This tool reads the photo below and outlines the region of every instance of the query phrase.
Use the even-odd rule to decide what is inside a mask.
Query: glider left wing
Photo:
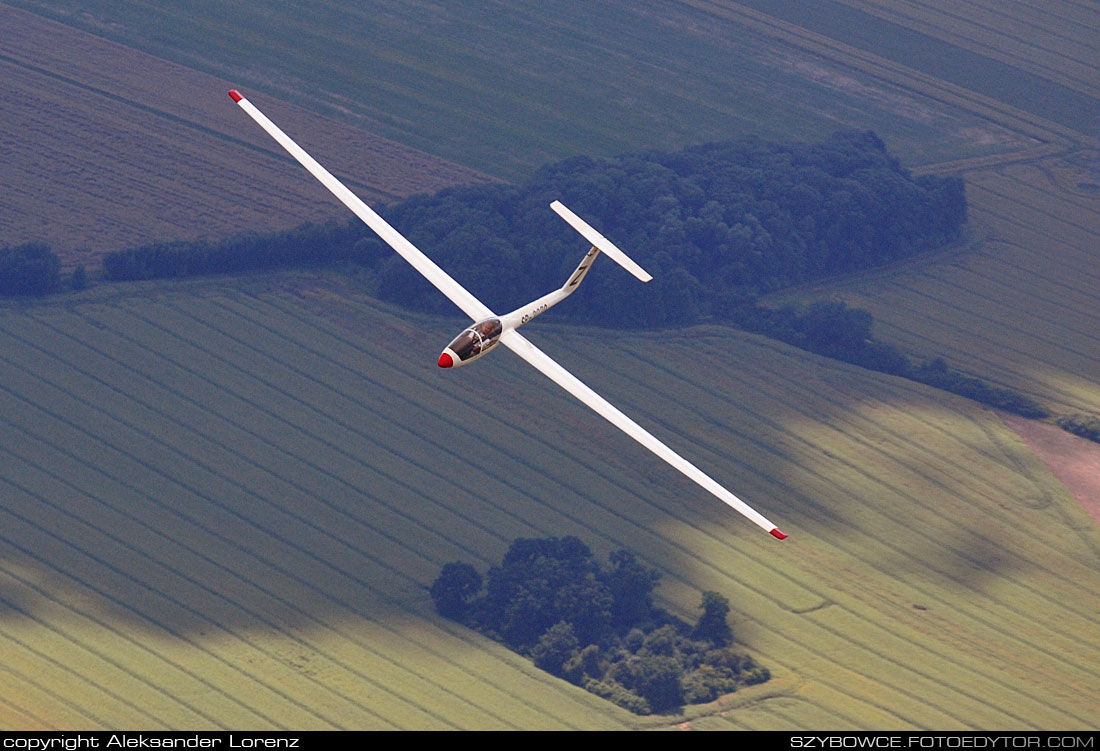
[[[503,344],[549,378],[639,443],[719,499],[752,521],[778,539],[783,539],[787,536],[771,522],[694,465],[682,457],[587,386],[516,331],[512,329],[504,332],[500,339]]]
[[[476,321],[493,316],[493,312],[432,261],[331,174],[236,90],[231,90],[228,95],[258,124],[325,187],[430,282],[472,319]]]

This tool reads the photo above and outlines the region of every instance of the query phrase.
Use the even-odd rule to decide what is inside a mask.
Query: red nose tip
[[[449,368],[453,366],[453,358],[447,353],[445,352],[440,355],[438,362],[439,367],[444,368]]]

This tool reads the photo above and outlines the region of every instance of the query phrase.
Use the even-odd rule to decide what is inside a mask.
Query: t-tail
[[[649,281],[652,277],[607,239],[558,201],[551,203],[551,208],[564,219],[592,244],[589,250],[561,288],[553,291],[503,316],[492,316],[478,320],[458,335],[442,352],[438,361],[439,367],[450,368],[470,363],[491,351],[500,340],[502,335],[525,324],[563,300],[574,292],[586,276],[597,256],[602,252],[611,258],[641,281]]]
[[[552,209],[591,243],[591,248],[561,288],[539,298],[500,318],[505,330],[517,328],[533,319],[566,298],[578,288],[601,251],[641,281],[648,282],[653,278],[622,251],[559,201],[554,201],[551,205]]]

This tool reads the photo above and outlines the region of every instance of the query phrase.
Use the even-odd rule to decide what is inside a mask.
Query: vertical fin
[[[569,278],[562,289],[572,291],[583,281],[596,257],[600,251],[596,246],[592,246],[588,253],[584,257],[576,269]]]

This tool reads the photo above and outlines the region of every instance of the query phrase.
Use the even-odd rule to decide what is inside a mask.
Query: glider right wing
[[[527,362],[639,443],[725,503],[780,540],[785,539],[787,535],[782,532],[771,522],[694,465],[682,457],[578,379],[516,331],[512,329],[504,332],[499,341]]]
[[[228,95],[254,120],[321,183],[430,282],[475,321],[494,316],[492,311],[428,258],[315,160],[237,91],[232,89]],[[501,335],[500,341],[534,367],[617,427],[721,500],[779,539],[787,537],[772,523],[625,415],[514,330],[510,328]],[[610,255],[639,279],[647,282],[650,276],[605,238],[556,201],[551,207],[596,247]]]

